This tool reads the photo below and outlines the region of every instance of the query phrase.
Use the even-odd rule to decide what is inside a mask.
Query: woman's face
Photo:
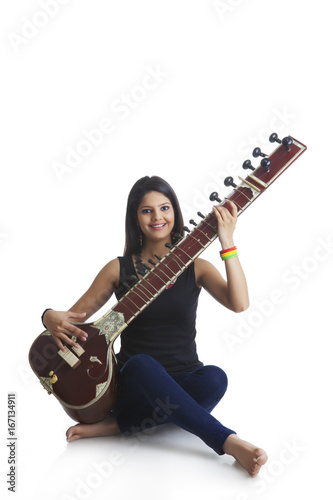
[[[170,234],[174,226],[174,210],[171,201],[166,196],[159,192],[155,191],[151,191],[145,195],[140,204],[137,211],[137,217],[138,223],[145,238],[156,241],[166,239]]]

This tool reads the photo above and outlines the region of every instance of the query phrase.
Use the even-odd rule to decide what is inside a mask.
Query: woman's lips
[[[154,230],[162,230],[166,225],[166,223],[161,223],[163,224],[150,225],[150,227]]]

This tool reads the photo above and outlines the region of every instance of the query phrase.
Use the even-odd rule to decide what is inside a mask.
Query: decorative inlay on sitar
[[[127,326],[137,316],[179,276],[217,237],[217,224],[215,216],[212,211],[207,217],[199,213],[202,219],[186,237],[179,236],[179,241],[173,246],[169,246],[170,250],[168,254],[157,262],[106,314],[95,322],[79,324],[81,329],[88,333],[87,342],[75,341],[81,346],[77,348],[66,347],[66,354],[59,350],[50,332],[46,331],[39,335],[32,345],[29,354],[30,365],[42,384],[49,394],[54,394],[68,414],[75,420],[85,423],[92,423],[103,419],[114,407],[118,391],[118,369],[113,346],[116,339]],[[237,186],[231,177],[226,177],[225,186],[232,186],[232,191],[224,200],[220,200],[217,193],[212,193],[210,199],[224,205],[227,199],[233,201],[237,207],[238,216],[242,213],[306,150],[306,146],[289,136],[280,141],[275,133],[270,136],[270,142],[280,142],[279,146],[268,157],[257,148],[253,152],[254,157],[263,157],[258,167],[253,167],[248,159],[243,164],[243,168],[252,172],[244,178],[240,177],[240,182]]]

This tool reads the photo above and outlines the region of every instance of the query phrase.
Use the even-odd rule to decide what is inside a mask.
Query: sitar
[[[129,324],[157,297],[217,238],[217,221],[212,211],[206,217],[198,211],[201,221],[192,229],[185,237],[178,235],[177,243],[169,246],[169,252],[133,285],[109,311],[96,321],[87,323],[74,323],[88,334],[88,339],[84,342],[72,337],[79,347],[65,346],[65,353],[59,349],[49,331],[45,330],[34,341],[29,352],[29,361],[32,369],[48,393],[54,395],[71,418],[82,423],[95,423],[106,417],[113,409],[117,399],[120,383],[119,371],[114,350],[114,342]],[[243,162],[243,169],[251,171],[245,178],[239,177],[240,183],[236,185],[232,177],[227,177],[224,182],[226,186],[232,186],[232,192],[222,201],[214,191],[209,198],[222,206],[230,199],[236,205],[238,217],[306,150],[306,146],[290,136],[280,139],[274,132],[269,139],[271,143],[278,143],[276,149],[269,155],[262,153],[259,147],[253,150],[253,158],[262,158],[258,167],[253,167],[250,160]]]

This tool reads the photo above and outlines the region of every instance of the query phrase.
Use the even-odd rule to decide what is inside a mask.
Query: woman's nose
[[[160,220],[161,218],[161,214],[157,212],[153,212],[152,217],[153,220]]]

